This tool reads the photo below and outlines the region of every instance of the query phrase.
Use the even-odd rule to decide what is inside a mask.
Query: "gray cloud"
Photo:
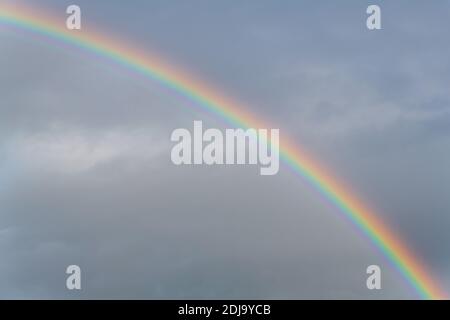
[[[174,167],[170,162],[170,133],[177,127],[191,127],[193,120],[203,120],[208,126],[221,127],[225,124],[202,112],[159,85],[80,52],[0,27],[0,152],[1,199],[0,248],[0,298],[414,298],[414,294],[381,255],[308,186],[283,167],[277,177],[260,177],[255,167]],[[357,1],[339,5],[334,1],[251,1],[235,3],[143,1],[133,6],[113,1],[79,1],[92,29],[97,24],[179,63],[268,119],[285,134],[299,140],[380,213],[441,279],[448,279],[449,201],[445,191],[450,187],[449,148],[448,46],[444,41],[449,22],[441,17],[450,6],[442,0],[430,4],[382,1],[384,30],[370,34],[364,27],[365,2]],[[77,294],[65,290],[65,266],[79,263],[83,272],[83,290]],[[383,267],[383,290],[377,294],[365,288],[365,267],[375,263]],[[64,9],[64,2],[48,0],[41,5],[56,10]]]

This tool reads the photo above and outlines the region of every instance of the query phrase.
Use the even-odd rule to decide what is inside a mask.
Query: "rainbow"
[[[244,128],[270,128],[265,123],[252,114],[242,105],[220,94],[215,90],[170,64],[166,63],[159,57],[144,53],[121,41],[115,41],[108,37],[92,32],[69,31],[65,27],[64,20],[55,18],[47,13],[41,12],[33,8],[16,5],[0,5],[0,25],[9,26],[43,36],[81,49],[112,61],[137,73],[153,80],[172,90],[190,100],[205,111],[212,113],[234,126]],[[388,259],[401,275],[417,293],[420,298],[427,299],[446,299],[446,295],[431,276],[424,263],[417,258],[413,253],[392,231],[389,227],[378,218],[374,211],[361,203],[343,184],[338,182],[325,168],[303,150],[287,139],[280,142],[280,157],[294,172],[303,178],[338,208],[340,213],[360,230],[381,252]]]

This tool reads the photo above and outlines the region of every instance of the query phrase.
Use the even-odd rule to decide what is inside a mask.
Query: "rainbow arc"
[[[196,80],[194,76],[187,74],[178,68],[172,66],[159,57],[144,53],[120,42],[116,42],[109,37],[91,32],[72,32],[66,29],[63,23],[49,14],[29,7],[0,5],[0,25],[12,26],[17,29],[24,30],[85,50],[101,57],[112,61],[163,85],[190,100],[205,111],[211,112],[235,127],[248,128],[271,128],[265,123],[249,112],[247,108],[229,98],[219,94],[217,90]],[[288,140],[281,140],[279,148],[282,161],[292,169],[337,208],[342,215],[360,230],[380,251],[392,264],[422,299],[445,299],[446,295],[426,268],[424,264],[395,234],[379,217],[372,209],[366,206],[351,192],[343,184],[338,182],[319,162],[301,148]]]

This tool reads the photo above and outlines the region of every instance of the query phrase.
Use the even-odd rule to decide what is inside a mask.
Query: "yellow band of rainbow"
[[[221,95],[211,88],[189,76],[179,69],[165,63],[161,58],[142,53],[128,45],[113,41],[108,37],[91,32],[72,32],[66,29],[64,23],[43,12],[17,5],[13,6],[0,5],[0,24],[12,26],[54,39],[83,49],[110,60],[162,84],[189,99],[205,110],[212,112],[236,127],[249,128],[269,128],[266,124],[241,105]],[[427,271],[424,265],[400,239],[379,219],[375,213],[360,202],[340,183],[334,178],[315,160],[304,151],[286,139],[280,142],[280,156],[282,160],[338,208],[343,215],[365,234],[388,259],[415,290],[422,299],[445,299],[446,295]]]

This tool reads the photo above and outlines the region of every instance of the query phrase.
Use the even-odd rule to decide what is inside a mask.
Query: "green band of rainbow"
[[[66,30],[65,25],[48,15],[35,9],[13,6],[0,5],[0,23],[23,29],[84,49],[97,55],[109,59],[138,73],[154,80],[188,98],[207,111],[212,112],[236,127],[249,128],[270,128],[264,123],[248,112],[246,108],[220,95],[216,91],[182,72],[179,68],[174,68],[157,57],[142,53],[123,43],[114,42],[105,36],[101,36],[90,31],[86,33]],[[344,216],[360,229],[381,251],[422,298],[429,299],[444,299],[446,296],[426,270],[425,266],[412,253],[376,215],[353,196],[342,184],[337,182],[325,169],[303,151],[288,140],[280,141],[280,155],[283,161],[308,182],[340,210]]]

